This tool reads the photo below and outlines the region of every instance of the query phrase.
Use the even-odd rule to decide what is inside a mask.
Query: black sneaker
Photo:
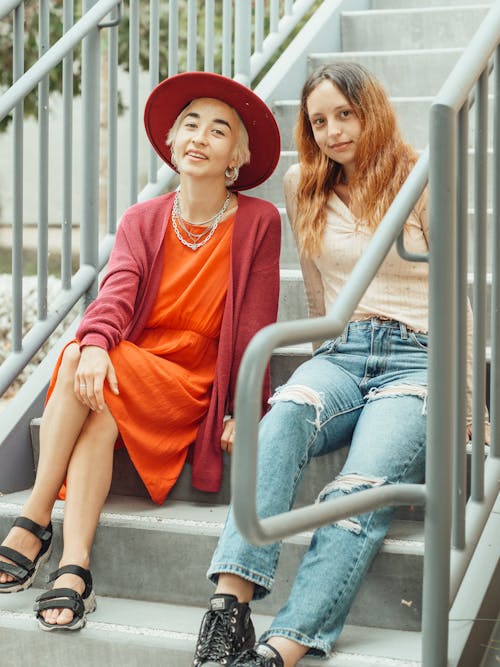
[[[281,656],[271,645],[264,643],[259,643],[255,648],[245,651],[232,663],[233,667],[283,667],[284,664]]]
[[[250,616],[251,611],[247,603],[239,603],[236,597],[232,595],[217,595],[211,596],[210,603],[210,608],[203,618],[200,629],[193,662],[194,667],[217,665],[232,665],[236,657],[246,649],[255,646],[255,632]]]

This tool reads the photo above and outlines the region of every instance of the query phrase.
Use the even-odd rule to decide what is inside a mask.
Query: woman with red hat
[[[271,203],[239,193],[265,181],[273,172],[279,159],[280,137],[272,112],[251,90],[224,76],[202,72],[192,72],[171,77],[155,87],[145,106],[145,128],[150,141],[161,157],[180,174],[177,191],[131,206],[123,216],[98,298],[86,310],[73,341],[65,347],[54,371],[40,428],[40,456],[34,488],[0,549],[0,592],[13,592],[30,587],[41,565],[50,557],[52,536],[51,513],[56,497],[65,497],[64,546],[58,569],[50,575],[54,588],[38,597],[34,608],[42,630],[75,630],[85,626],[86,614],[96,608],[89,567],[90,555],[99,515],[110,488],[115,443],[125,446],[153,501],[161,505],[176,481],[188,456],[192,466],[192,485],[207,492],[219,491],[222,473],[222,450],[231,450],[234,433],[232,414],[236,379],[241,357],[250,339],[262,327],[276,320],[279,290],[280,216]],[[263,411],[268,402],[269,378],[262,397]]]

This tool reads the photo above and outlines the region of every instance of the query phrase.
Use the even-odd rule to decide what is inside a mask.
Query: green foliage
[[[179,73],[187,69],[187,29],[188,13],[186,0],[180,0],[178,4],[179,11],[178,18],[178,43],[177,47],[178,69]],[[139,45],[139,54],[140,66],[145,70],[149,70],[149,36],[150,8],[149,3],[143,2],[140,10]],[[159,60],[160,66],[159,79],[162,80],[168,76],[168,41],[169,19],[167,10],[160,13],[159,26],[159,43],[160,47]],[[222,0],[216,0],[214,12],[214,65],[215,71],[221,71],[222,51]],[[122,21],[119,28],[119,64],[128,71],[129,43],[129,8],[126,4]],[[197,41],[196,68],[202,70],[204,67],[204,48],[205,14],[206,3],[201,1],[198,5],[196,36],[197,34]]]
[[[38,14],[38,2],[31,0],[24,3],[25,26],[24,35],[24,70],[27,71],[39,58]],[[4,89],[12,85],[13,47],[13,14],[0,22],[0,89]],[[150,9],[149,3],[143,0],[140,4],[139,51],[140,66],[146,71],[149,67],[149,31]],[[186,70],[187,53],[187,0],[179,0],[179,42],[177,50],[178,71]],[[119,64],[127,71],[129,66],[129,3],[124,2],[122,20],[119,27]],[[168,76],[168,12],[164,9],[160,14],[159,31],[160,55],[160,80]],[[63,0],[53,0],[50,4],[50,44],[54,44],[63,35]],[[220,72],[221,60],[221,42],[222,0],[215,0],[215,69]],[[203,58],[205,10],[205,3],[200,3],[197,18],[197,67],[203,70]],[[73,95],[80,94],[81,76],[81,48],[76,48],[73,55]],[[24,100],[25,117],[38,117],[37,89],[34,89]],[[49,90],[53,92],[62,90],[62,64],[50,71],[49,80]],[[74,4],[75,22],[81,15],[81,0],[75,0]],[[0,131],[4,131],[13,118],[9,115],[0,124]],[[106,41],[107,33],[104,29],[101,34],[103,40]]]
[[[39,59],[39,39],[38,35],[39,9],[37,1],[24,2],[24,70],[26,71]],[[0,61],[2,65],[0,69],[0,88],[7,88],[13,84],[13,13],[0,23]],[[54,0],[50,5],[50,19],[49,38],[50,44],[54,44],[63,34],[63,0]],[[36,88],[24,99],[24,112],[27,117],[37,117],[38,111],[37,92]],[[49,73],[49,92],[62,91],[62,66],[60,65]],[[81,68],[79,47],[74,53],[73,81],[74,87],[73,94],[78,95],[80,91],[80,74]],[[0,122],[0,131],[4,131],[13,118],[9,115]],[[81,13],[81,0],[75,0],[75,12]]]

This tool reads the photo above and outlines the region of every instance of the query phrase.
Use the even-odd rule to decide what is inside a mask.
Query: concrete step
[[[393,97],[391,101],[395,110],[403,136],[409,144],[420,150],[427,146],[429,134],[429,112],[433,97]],[[294,135],[294,130],[299,108],[299,100],[284,100],[274,102],[273,109],[280,128],[283,150],[296,150]],[[473,109],[469,115],[469,147],[474,147],[474,139],[475,115]],[[490,94],[489,119],[493,118],[494,97]],[[490,120],[489,134],[490,140],[488,145],[492,146],[492,129]]]
[[[462,48],[414,49],[410,48],[403,51],[399,50],[386,50],[326,53],[313,53],[309,55],[308,64],[309,72],[324,64],[339,61],[345,61],[356,62],[364,66],[376,76],[384,86],[390,97],[423,97],[436,95],[463,51]]]
[[[33,599],[41,590],[29,590],[15,595],[3,596],[6,600],[0,611],[0,642],[2,646],[2,667],[66,667],[69,659],[73,667],[88,667],[106,665],[110,667],[135,667],[146,663],[150,667],[191,667],[198,629],[206,608],[182,606],[97,596],[97,611],[89,615],[87,625],[81,632],[67,633],[43,633],[35,624],[31,610]],[[346,625],[330,659],[320,662],[327,667],[365,667],[369,665],[404,667],[420,665],[420,633],[416,632],[353,627]],[[253,620],[258,636],[266,629],[272,619],[268,616],[253,614]],[[318,663],[318,659],[305,658],[299,663],[301,667],[315,667]]]
[[[92,569],[97,595],[180,605],[204,607],[214,588],[206,579],[206,573],[226,516],[227,506],[212,506],[168,500],[161,508],[146,499],[110,495],[101,516],[92,553]],[[370,569],[351,611],[347,622],[354,625],[367,625],[404,630],[419,630],[421,611],[421,583],[424,546],[422,521],[396,521]],[[287,599],[294,576],[311,539],[311,533],[301,533],[284,541],[274,589],[271,595],[252,605],[257,613],[274,615]],[[27,496],[27,491],[0,497],[0,534],[5,535]],[[61,524],[64,504],[57,500],[53,515],[55,535],[54,553],[41,575],[56,567],[61,551]],[[36,583],[43,588],[43,577],[39,576]]]
[[[475,6],[426,7],[410,8],[405,5],[390,9],[365,11],[343,12],[341,22],[342,51],[377,51],[382,44],[385,50],[432,49],[466,47],[489,10],[488,4]]]
[[[493,4],[493,0],[410,0],[404,0],[404,8],[446,7],[480,6]],[[396,9],[401,9],[401,0],[371,0],[371,7],[373,10]]]
[[[285,209],[281,207],[280,212],[282,220],[282,240],[280,264],[283,269],[300,269],[300,264],[296,244]],[[474,210],[469,210],[469,219],[468,266],[472,269],[474,260],[474,245],[472,241],[473,237],[472,235],[475,227],[475,219]],[[493,231],[493,213],[491,209],[488,211],[487,224],[487,238],[491,240]],[[491,243],[488,243],[488,248],[486,265],[487,271],[492,271],[492,248]]]
[[[286,209],[283,207],[279,209],[281,218],[281,230],[282,228],[281,244],[280,265],[281,269],[297,269],[300,265],[297,248],[296,244],[286,212]]]
[[[256,188],[248,191],[248,194],[272,201],[279,209],[285,206],[283,186],[283,178],[289,167],[298,162],[298,156],[295,150],[282,151],[276,170],[273,174],[267,181]],[[493,188],[493,155],[491,149],[488,153],[488,162],[487,166],[488,174],[487,182],[488,192],[488,206],[492,206]],[[473,208],[473,202],[474,150],[469,148],[469,168],[468,172],[469,176],[469,206]]]

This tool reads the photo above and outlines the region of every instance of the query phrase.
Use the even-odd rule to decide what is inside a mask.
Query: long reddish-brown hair
[[[343,180],[342,166],[329,158],[321,151],[315,141],[307,109],[307,100],[312,91],[325,80],[331,81],[347,99],[361,123],[361,133],[356,146],[355,158],[356,169],[348,184],[351,210],[356,211],[358,221],[374,229],[379,224],[417,159],[416,153],[401,137],[393,108],[382,86],[373,75],[359,64],[346,62],[338,62],[320,67],[310,75],[303,88],[295,135],[301,169],[297,192],[297,214],[294,223],[301,254],[309,256],[319,250],[326,223],[326,204],[335,185]]]

